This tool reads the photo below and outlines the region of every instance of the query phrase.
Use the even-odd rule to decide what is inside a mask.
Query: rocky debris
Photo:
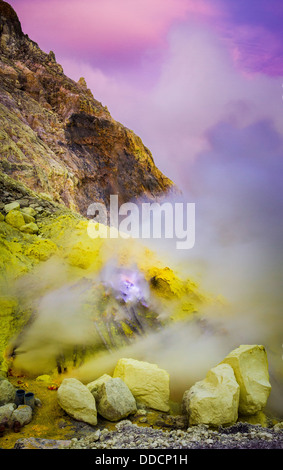
[[[111,376],[107,374],[104,374],[104,375],[100,377],[94,381],[91,382],[86,385],[94,397],[96,400],[104,383],[106,383],[110,378],[111,380]]]
[[[66,413],[72,417],[77,420],[83,421],[92,425],[97,425],[97,412],[95,400],[92,394],[86,386],[82,384],[79,380],[72,378],[69,379],[64,379],[57,391],[58,402],[61,407]]]
[[[3,405],[14,402],[16,393],[16,389],[14,387],[9,381],[4,379],[0,381],[0,406]]]
[[[240,388],[237,382],[232,368],[227,364],[223,364],[217,366],[209,371],[204,380],[195,383],[189,390],[184,393],[183,400],[183,407],[184,411],[188,416],[190,425],[205,424],[215,426],[231,424],[236,423],[238,416],[238,412]]]
[[[163,431],[149,427],[140,427],[128,420],[124,420],[117,423],[115,431],[111,431],[103,430],[98,437],[95,431],[80,439],[76,438],[71,439],[71,443],[64,448],[69,449],[283,449],[283,430],[270,429],[248,424],[239,423],[229,428],[210,429],[209,426],[201,425],[189,427],[186,431],[178,430]]]
[[[264,346],[258,345],[241,345],[230,353],[222,362],[230,365],[234,371],[236,379],[240,387],[240,391],[239,412],[244,415],[253,415],[265,407],[271,390],[271,386],[269,382],[268,363],[266,352]]]
[[[120,377],[127,385],[135,398],[137,402],[141,403],[148,407],[165,412],[169,411],[169,398],[170,394],[169,385],[169,375],[165,370],[161,369],[155,364],[153,364],[128,358],[123,358],[118,361],[113,374],[113,377]]]
[[[97,410],[100,415],[106,419],[110,421],[117,421],[127,417],[131,414],[135,413],[137,410],[135,399],[127,386],[120,378],[111,378],[108,380],[104,381],[97,395]]]
[[[70,440],[63,440],[45,439],[30,437],[31,438],[26,438],[20,439],[15,443],[14,449],[62,449],[69,446],[71,442]]]

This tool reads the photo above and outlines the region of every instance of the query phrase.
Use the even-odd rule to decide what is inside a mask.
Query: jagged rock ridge
[[[151,153],[134,133],[112,118],[107,108],[95,99],[82,77],[77,83],[64,75],[62,67],[57,63],[53,52],[45,53],[24,33],[16,13],[8,3],[0,0],[0,41],[1,47],[0,72],[0,170],[16,180],[22,181],[34,191],[51,195],[54,201],[59,202],[85,215],[89,204],[93,202],[104,202],[108,206],[110,194],[119,194],[119,203],[143,197],[154,199],[176,189],[172,182],[160,172],[154,163]]]

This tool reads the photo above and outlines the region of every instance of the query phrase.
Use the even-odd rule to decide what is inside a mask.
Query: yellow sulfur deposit
[[[269,382],[268,362],[266,352],[264,346],[260,345],[241,345],[230,353],[222,362],[223,363],[228,364],[233,368],[237,382],[239,383],[240,389],[240,393],[239,412],[244,415],[253,415],[258,412],[263,410],[267,402],[271,390],[271,386]]]
[[[169,397],[170,393],[169,386],[169,374],[164,369],[160,369],[157,365],[142,361],[138,361],[130,358],[123,358],[118,361],[113,374],[113,377],[120,377],[127,385],[137,401],[151,408],[165,412],[169,411]]]

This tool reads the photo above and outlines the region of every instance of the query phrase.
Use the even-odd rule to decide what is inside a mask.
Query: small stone
[[[32,216],[26,213],[21,210],[22,211],[20,211],[24,218],[26,224],[35,223],[35,218]]]
[[[4,221],[5,218],[3,214],[0,212],[0,222]]]
[[[42,375],[41,375],[36,378],[36,381],[40,382],[49,383],[52,381],[51,376],[46,374]]]
[[[37,225],[38,224],[31,222],[33,223],[23,224],[20,228],[20,230],[25,233],[31,234],[35,234],[38,233],[39,229]]]
[[[20,205],[19,202],[15,201],[5,205],[4,208],[4,209],[7,214],[11,211],[14,210],[18,210],[20,209]]]
[[[29,207],[25,207],[20,211],[30,216],[35,217],[37,213],[34,209],[35,208]]]

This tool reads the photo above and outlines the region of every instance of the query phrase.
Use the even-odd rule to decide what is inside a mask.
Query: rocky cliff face
[[[169,191],[176,191],[173,183],[161,173],[155,165],[151,153],[133,132],[114,120],[106,107],[95,99],[82,77],[77,83],[64,75],[62,67],[57,63],[53,52],[45,53],[23,32],[17,15],[9,4],[0,0],[0,42],[1,46],[0,67],[0,170],[16,180],[25,182],[27,186],[38,193],[49,194],[54,201],[61,203],[85,215],[88,206],[93,202],[103,202],[108,206],[110,193],[119,195],[119,203],[143,197],[154,200]]]

